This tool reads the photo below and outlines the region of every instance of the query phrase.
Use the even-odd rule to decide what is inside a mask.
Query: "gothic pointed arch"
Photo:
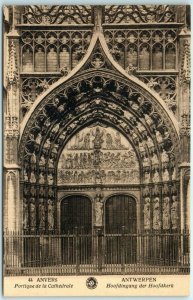
[[[179,144],[178,127],[175,120],[163,101],[158,95],[151,91],[133,75],[129,75],[116,63],[108,52],[106,43],[101,33],[96,33],[91,42],[88,52],[80,64],[71,71],[66,77],[62,78],[40,97],[36,100],[22,122],[22,133],[20,141],[20,160],[22,168],[21,180],[24,186],[24,203],[27,202],[26,197],[30,194],[29,210],[33,209],[34,201],[38,201],[39,205],[49,205],[52,216],[50,229],[54,229],[56,225],[53,221],[56,217],[57,181],[57,164],[62,151],[67,143],[76,133],[89,126],[100,124],[113,128],[122,134],[131,144],[140,163],[140,181],[142,193],[148,197],[150,193],[154,193],[155,198],[162,193],[176,195],[178,188],[178,171],[175,166],[179,163]],[[153,192],[149,192],[153,187]],[[48,201],[43,200],[48,197]]]

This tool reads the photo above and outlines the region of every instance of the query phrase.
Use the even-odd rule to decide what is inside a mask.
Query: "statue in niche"
[[[156,170],[153,177],[153,182],[156,183],[160,181],[160,179],[158,171]]]
[[[139,150],[142,154],[143,153],[145,152],[145,148],[143,142],[140,142],[139,145]]]
[[[91,140],[90,139],[90,133],[86,133],[85,137],[84,135],[84,140],[83,145],[84,143],[84,149],[89,150],[91,149],[90,144]]]
[[[23,72],[33,72],[33,55],[32,50],[31,52],[29,48],[27,48],[26,51],[24,49],[22,60],[23,68]]]
[[[57,54],[54,48],[52,46],[49,50],[49,52],[47,54],[47,71],[50,72],[57,72]]]
[[[142,132],[146,130],[144,126],[139,122],[137,125],[137,127],[140,133],[141,132]]]
[[[144,117],[148,125],[151,126],[153,123],[153,121],[151,117],[146,114],[144,114]]]
[[[45,70],[45,54],[41,46],[40,48],[39,46],[38,51],[35,52],[35,71],[38,72],[44,72]]]
[[[48,167],[50,168],[54,168],[54,165],[53,158],[49,158],[48,163]]]
[[[45,183],[44,174],[43,176],[42,171],[39,175],[39,182],[40,184],[44,184]]]
[[[141,50],[140,51],[139,57],[140,69],[144,70],[148,70],[150,66],[149,62],[150,60],[150,56],[148,48],[148,46],[142,46]]]
[[[152,165],[154,165],[154,166],[159,164],[159,161],[157,156],[154,152],[151,160],[152,160]]]
[[[145,230],[149,230],[150,228],[151,210],[150,212],[150,199],[148,196],[146,199],[145,197],[144,204],[144,228]]]
[[[53,148],[52,149],[52,153],[57,154],[58,149],[59,145],[58,144],[54,144]]]
[[[28,181],[28,176],[26,170],[24,170],[24,181]]]
[[[45,143],[44,146],[45,149],[49,149],[51,144],[51,142],[49,138],[48,138]]]
[[[36,139],[35,138],[35,143],[38,145],[40,145],[42,140],[42,136],[41,133],[38,133]]]
[[[176,58],[175,47],[173,45],[169,45],[166,49],[166,69],[175,69],[176,67]]]
[[[49,185],[52,184],[53,184],[53,176],[50,172],[50,174],[48,174],[47,179]]]
[[[43,199],[39,199],[39,210],[38,208],[39,216],[39,227],[40,229],[44,229],[45,227],[45,210],[44,201]]]
[[[163,181],[168,181],[171,179],[169,177],[169,173],[167,169],[165,169],[162,175]]]
[[[172,175],[172,180],[176,180],[176,168],[174,168]]]
[[[153,63],[153,69],[161,69],[159,70],[163,69],[163,56],[162,49],[161,45],[156,45],[158,46],[155,46],[153,53],[153,60],[152,65]]]
[[[166,230],[170,228],[170,203],[169,205],[170,200],[169,197],[164,197],[163,202],[163,229]]]
[[[58,133],[60,126],[60,124],[58,123],[53,127],[52,132],[52,133],[56,134],[54,133]]]
[[[162,143],[163,141],[163,139],[161,134],[157,129],[156,134],[156,138],[158,143]]]
[[[93,130],[92,132],[93,137],[94,135],[94,139],[93,141],[94,147],[95,149],[99,149],[101,148],[104,141],[103,138],[102,139],[104,133],[103,132],[102,130],[101,132],[98,126],[95,131],[95,134]]]
[[[36,199],[32,198],[30,200],[30,225],[31,229],[35,229],[36,225],[36,211],[35,200]]]
[[[146,167],[150,166],[150,164],[149,159],[145,156],[143,160],[143,166]]]
[[[154,144],[152,140],[148,135],[147,137],[147,144],[149,148],[155,147],[154,146]]]
[[[163,152],[161,154],[162,163],[169,162],[169,158],[168,155],[164,149]]]
[[[61,113],[65,111],[66,104],[62,104],[58,106],[58,112]]]
[[[41,166],[45,166],[45,159],[43,155],[40,157],[39,164]]]
[[[158,230],[161,228],[160,212],[160,203],[159,203],[160,201],[158,197],[156,197],[153,202],[153,229]]]
[[[33,171],[31,172],[30,181],[32,183],[36,183],[36,177]]]
[[[144,183],[147,183],[147,185],[150,181],[150,173],[146,172],[144,174]]]
[[[171,217],[172,229],[177,229],[179,227],[178,220],[178,205],[177,198],[174,194],[172,197],[171,213]]]
[[[103,206],[102,195],[98,193],[95,198],[94,200],[95,204],[95,226],[102,226],[103,224]]]
[[[23,206],[23,227],[24,229],[28,229],[29,225],[29,213],[28,204],[26,199],[24,199]]]
[[[133,47],[129,47],[127,57],[127,64],[129,65],[133,65],[131,66],[137,67],[137,52],[135,48]]]
[[[51,199],[49,199],[48,202],[48,230],[53,230],[54,226],[54,207],[53,203]]]
[[[32,153],[30,160],[31,163],[34,164],[36,163],[36,157],[35,153]]]

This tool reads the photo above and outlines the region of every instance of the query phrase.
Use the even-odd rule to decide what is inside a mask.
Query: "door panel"
[[[137,249],[137,239],[136,235],[137,231],[136,206],[136,202],[134,198],[126,195],[116,195],[111,197],[106,201],[105,212],[105,234],[106,236],[105,253],[106,251],[105,258],[107,264],[133,263],[137,262],[136,261]]]
[[[73,195],[64,199],[61,203],[61,228],[62,238],[61,242],[62,258],[62,262],[65,264],[87,264],[91,262],[92,246],[92,207],[90,199],[84,196],[80,195]]]

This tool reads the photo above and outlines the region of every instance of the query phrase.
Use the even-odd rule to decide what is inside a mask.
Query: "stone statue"
[[[45,166],[45,159],[43,155],[40,157],[39,165],[41,166]]]
[[[169,197],[165,197],[163,200],[163,229],[166,230],[170,228],[170,212],[169,201],[170,203],[169,199],[170,201]]]
[[[144,183],[149,183],[150,181],[150,173],[146,172],[145,171],[144,178]]]
[[[40,229],[44,229],[45,227],[45,208],[43,199],[39,199],[39,227]]]
[[[35,199],[33,198],[31,198],[30,205],[30,225],[32,229],[35,229],[36,225],[36,212]]]
[[[48,174],[47,178],[48,184],[53,184],[53,175],[52,174]]]
[[[24,170],[24,181],[28,181],[28,176],[26,170]]]
[[[151,138],[148,136],[147,139],[147,144],[149,148],[155,147],[154,146],[154,144]]]
[[[164,149],[163,152],[161,154],[162,163],[167,162],[169,162],[169,158],[168,155]]]
[[[39,175],[39,182],[40,184],[44,184],[45,183],[44,174],[43,176],[42,171]]]
[[[150,229],[150,221],[151,217],[150,213],[151,215],[150,208],[150,199],[148,196],[146,199],[145,197],[144,206],[144,229],[146,230]]]
[[[32,183],[36,183],[36,177],[33,171],[31,172],[30,181]]]
[[[143,160],[143,166],[146,167],[150,166],[150,164],[149,159],[145,156]]]
[[[29,214],[28,205],[26,199],[24,199],[23,206],[23,227],[24,229],[28,229],[29,225]]]
[[[153,229],[158,230],[161,228],[160,213],[160,205],[159,201],[160,201],[158,197],[156,197],[153,202]]]
[[[176,168],[174,168],[172,175],[172,180],[176,180]]]
[[[53,158],[49,158],[48,163],[48,167],[50,168],[54,168],[54,165]]]
[[[178,206],[177,197],[173,195],[172,198],[171,213],[171,217],[172,229],[177,229],[179,227],[178,220]]]
[[[49,149],[51,144],[50,139],[48,138],[45,143],[44,146],[45,149]]]
[[[95,200],[95,226],[102,226],[103,224],[103,203],[101,197],[101,195],[99,194],[97,194]]]
[[[107,133],[106,136],[106,148],[109,149],[113,149],[113,141],[112,137],[110,133]]]
[[[161,134],[157,129],[156,134],[156,138],[158,143],[162,143],[163,141],[163,139]]]
[[[154,153],[151,160],[152,160],[152,165],[158,165],[159,163],[159,161],[157,155]]]
[[[86,135],[84,137],[84,149],[89,150],[90,150],[91,146],[90,148],[90,133],[86,133]]]
[[[93,141],[94,147],[95,149],[99,149],[101,148],[104,141],[102,138],[103,136],[103,132],[100,131],[99,127],[97,127],[95,132],[95,134],[93,130],[92,133],[93,137],[94,135],[94,139]]]
[[[162,175],[163,181],[168,181],[171,179],[169,177],[169,173],[167,169],[165,169]]]
[[[153,122],[152,118],[146,114],[144,114],[144,117],[148,125],[151,126]]]
[[[40,145],[42,140],[42,136],[41,133],[38,133],[36,138],[35,141],[37,145]]]
[[[31,157],[30,162],[34,164],[36,163],[36,157],[35,153],[32,153]]]
[[[160,181],[160,179],[158,171],[156,170],[153,177],[153,182],[156,183]]]
[[[48,202],[48,228],[49,230],[53,230],[54,226],[54,206],[52,200],[49,199]]]

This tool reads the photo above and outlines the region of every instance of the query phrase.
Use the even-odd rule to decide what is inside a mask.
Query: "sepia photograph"
[[[42,295],[54,295],[54,288],[64,288],[61,295],[72,290],[72,295],[79,295],[77,288],[84,289],[93,296],[108,295],[127,295],[134,289],[134,293],[141,293],[140,286],[126,286],[124,281],[146,282],[146,295],[151,295],[153,289],[160,295],[181,295],[178,282],[188,281],[190,272],[190,71],[190,5],[128,5],[8,5],[3,7],[3,151],[4,162],[3,195],[3,270],[5,295],[36,295],[39,282],[52,280],[57,286],[39,284]],[[70,286],[60,286],[58,282],[68,282]],[[184,287],[184,295],[188,294],[188,288]],[[169,285],[156,288],[152,285]],[[170,278],[171,284],[167,284],[166,278]],[[102,281],[105,285],[102,291]]]

